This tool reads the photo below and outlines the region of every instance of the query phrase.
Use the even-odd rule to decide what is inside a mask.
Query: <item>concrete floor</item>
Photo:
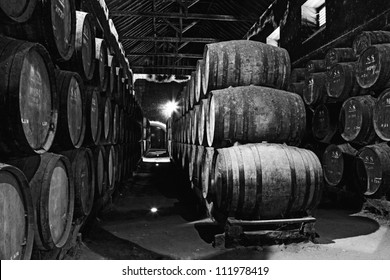
[[[313,214],[317,218],[316,230],[319,235],[315,243],[311,242],[305,242],[282,245],[247,247],[242,247],[234,249],[214,248],[211,243],[215,234],[221,232],[219,228],[200,226],[194,218],[194,212],[192,208],[193,197],[186,191],[184,177],[174,166],[154,168],[150,165],[144,164],[131,182],[122,188],[120,193],[110,207],[106,208],[103,214],[90,225],[83,238],[83,245],[78,258],[83,259],[272,259],[375,259],[390,259],[390,222],[370,214],[347,210],[319,209]],[[151,207],[156,207],[159,211],[153,215],[150,211]]]

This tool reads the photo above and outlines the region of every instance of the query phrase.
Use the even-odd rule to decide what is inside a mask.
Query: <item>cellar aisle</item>
[[[184,177],[175,166],[156,166],[149,164],[143,164],[138,170],[131,183],[123,187],[120,194],[113,202],[112,206],[107,208],[101,218],[97,219],[83,238],[84,244],[81,249],[78,259],[272,259],[390,259],[390,223],[377,218],[370,214],[356,214],[355,211],[328,209],[318,209],[315,214],[317,218],[316,229],[319,235],[316,244],[309,242],[284,245],[230,249],[213,248],[211,243],[213,234],[218,233],[219,229],[197,225],[199,221],[194,220],[194,212],[190,207],[193,198],[190,192],[186,192]],[[153,207],[158,208],[156,213],[150,212]]]

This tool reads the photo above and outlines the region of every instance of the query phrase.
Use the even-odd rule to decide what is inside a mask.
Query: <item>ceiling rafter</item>
[[[146,37],[125,36],[124,35],[121,39],[121,40],[126,41],[130,40],[131,41],[137,41],[152,42],[156,41],[159,42],[184,43],[188,42],[189,43],[203,43],[207,44],[208,43],[212,43],[220,41],[220,40],[213,38],[205,38],[185,37],[181,38],[175,37],[150,37],[152,36]]]
[[[195,59],[199,59],[203,58],[203,55],[201,54],[182,53],[178,53],[166,52],[164,53],[128,53],[127,56],[130,57],[137,57],[148,56],[148,57],[152,56],[169,57],[188,58]]]

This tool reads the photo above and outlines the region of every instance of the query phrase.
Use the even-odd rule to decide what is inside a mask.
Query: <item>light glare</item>
[[[175,101],[170,101],[166,103],[163,107],[163,112],[166,117],[170,117],[172,114],[172,113],[177,111],[178,109],[178,103]]]
[[[159,210],[155,207],[153,207],[149,210],[153,213],[155,213]]]

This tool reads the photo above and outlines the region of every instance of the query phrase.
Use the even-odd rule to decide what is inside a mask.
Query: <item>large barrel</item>
[[[195,103],[197,104],[199,103],[201,99],[205,98],[205,93],[203,92],[202,81],[202,73],[204,70],[204,60],[202,59],[197,61],[196,70],[196,77],[195,82],[196,80],[195,87]]]
[[[99,106],[100,102],[100,90],[96,87],[86,87],[85,96],[86,94],[86,104],[85,108],[86,120],[86,129],[84,141],[84,145],[97,145],[100,140],[102,128],[102,122],[100,110]]]
[[[39,0],[17,0],[13,1],[0,1],[0,16],[3,20],[5,16],[5,18],[11,22],[16,22],[21,23],[26,21],[30,19],[33,13],[35,8],[38,1]]]
[[[356,175],[359,180],[361,190],[365,196],[372,198],[379,198],[386,194],[390,195],[390,148],[387,143],[381,143],[379,144],[367,146],[359,150],[358,156],[359,160],[356,165]]]
[[[96,38],[95,39],[96,44],[95,49],[95,56],[97,64],[95,68],[95,73],[94,75],[100,90],[100,91],[104,92],[107,90],[109,83],[110,73],[110,69],[108,65],[108,51],[106,43],[104,39]]]
[[[218,147],[222,147],[231,145],[237,141],[243,143],[255,143],[265,141],[281,143],[285,142],[294,145],[298,145],[301,141],[305,133],[306,123],[306,117],[305,108],[301,97],[296,94],[287,92],[282,90],[256,86],[246,86],[242,87],[230,88],[210,92],[209,97],[209,112],[206,123],[207,125],[207,140],[209,146]]]
[[[120,111],[119,106],[118,104],[114,104],[114,106],[112,114],[112,124],[111,143],[113,144],[117,144],[118,142],[120,132],[120,128],[119,124],[120,120]]]
[[[200,110],[200,105],[194,105],[194,107],[192,111],[191,134],[191,143],[195,145],[198,144],[198,134],[197,136],[198,130],[198,126]]]
[[[376,136],[372,120],[373,120],[373,112],[375,104],[376,99],[371,96],[367,95],[363,96],[352,97],[346,100],[343,104],[340,113],[340,125],[341,135],[346,141],[355,143],[361,145],[366,145],[372,143]]]
[[[373,115],[373,123],[376,134],[383,140],[386,141],[390,141],[390,89],[385,89],[378,98],[375,105]]]
[[[215,149],[211,147],[206,147],[204,152],[203,155],[201,165],[201,179],[202,193],[204,198],[210,200],[211,200],[214,194],[212,193],[211,188],[211,183],[212,177],[214,174],[215,161],[217,154]]]
[[[113,56],[109,55],[108,58],[108,59],[110,70],[109,86],[107,92],[106,91],[107,96],[113,96],[116,90],[117,90],[118,78],[116,73],[116,69],[119,63],[115,55]]]
[[[192,144],[192,131],[194,119],[194,110],[192,109],[188,112],[187,125],[186,130],[187,136],[186,136],[188,145],[189,144]]]
[[[60,248],[64,246],[68,238],[70,232],[74,210],[74,191],[73,176],[69,160],[65,156],[50,153],[46,153],[42,155],[19,159],[11,162],[12,164],[21,169],[28,179],[31,191],[36,215],[35,226],[35,244],[38,249],[43,250],[49,250],[55,248]]]
[[[92,149],[93,155],[95,170],[96,177],[95,178],[95,187],[94,196],[95,198],[99,198],[103,196],[106,189],[107,179],[107,173],[105,167],[105,159],[104,161],[105,154],[105,150],[103,146],[97,146]]]
[[[36,6],[30,19],[26,22],[17,24],[13,23],[9,24],[1,24],[0,28],[3,32],[2,33],[15,38],[28,41],[41,43],[47,48],[54,59],[60,61],[68,61],[72,56],[74,51],[76,23],[76,14],[74,0],[60,0],[44,1],[41,0],[28,2],[36,2]],[[0,1],[3,2],[9,2],[13,4],[14,1]],[[25,3],[19,3],[23,6],[26,6]]]
[[[196,74],[194,70],[191,74],[191,78],[188,83],[188,88],[187,86],[188,92],[187,96],[188,100],[188,110],[189,110],[193,109],[195,102],[195,92],[196,78]]]
[[[85,94],[83,81],[77,73],[60,70],[56,71],[57,87],[59,94],[59,98],[60,100],[57,129],[53,144],[53,148],[56,150],[62,150],[78,148],[82,145],[84,138],[86,125],[85,102]]]
[[[203,91],[206,94],[213,90],[226,88],[230,86],[238,86],[255,85],[266,86],[281,89],[286,89],[289,83],[291,68],[289,54],[285,49],[254,41],[241,40],[209,44],[205,46],[203,59],[205,64],[204,77],[202,77]]]
[[[116,73],[117,77],[116,82],[117,82],[116,89],[113,94],[113,96],[116,102],[120,102],[121,99],[123,94],[123,82],[122,80],[124,76],[124,69],[121,67],[117,67],[116,69]]]
[[[198,141],[199,145],[207,145],[206,124],[206,117],[208,114],[208,99],[202,99],[199,106],[198,120],[197,123],[198,133],[197,131]]]
[[[341,108],[341,104],[335,103],[337,104],[322,104],[316,107],[313,114],[312,123],[312,132],[315,139],[323,143],[329,143],[333,141],[339,140],[339,117]]]
[[[112,125],[112,109],[111,102],[109,98],[101,98],[101,103],[99,107],[101,116],[102,129],[101,134],[101,138],[100,142],[101,144],[105,144],[110,143],[113,128]]]
[[[61,66],[65,69],[78,72],[84,80],[91,80],[93,77],[95,69],[95,59],[96,55],[95,38],[95,22],[92,14],[76,11],[76,31],[75,50],[73,55],[70,61],[68,61]]]
[[[12,166],[0,163],[0,209],[3,209],[0,213],[0,228],[2,229],[0,232],[0,260],[30,259],[32,251],[34,236],[34,211],[31,193],[27,180],[22,172],[18,169]]]
[[[195,152],[194,150],[193,153],[194,161],[193,166],[193,170],[192,177],[191,177],[193,185],[201,190],[202,190],[202,162],[205,151],[205,147],[203,146],[196,146]]]
[[[308,150],[277,144],[249,144],[219,149],[215,165],[212,186],[216,195],[215,202],[221,213],[240,219],[267,219],[305,215],[307,211],[316,207],[320,200],[322,189],[323,176],[320,161],[314,153]]]
[[[353,167],[355,158],[358,152],[357,150],[353,148],[350,144],[346,143],[346,144],[337,145],[333,144],[330,145],[326,148],[322,158],[323,169],[324,173],[324,178],[327,184],[331,186],[339,186],[348,185],[352,184],[353,180],[354,172]]]
[[[74,210],[74,218],[80,218],[88,216],[91,212],[94,200],[95,184],[95,169],[93,156],[91,150],[87,148],[80,148],[72,150],[63,152],[61,153],[70,160],[73,175],[74,179],[75,197]]]
[[[372,45],[388,43],[390,43],[390,32],[388,31],[363,31],[357,36],[355,38],[353,42],[353,48],[355,55],[361,55],[366,49]]]
[[[0,127],[0,153],[16,155],[17,153],[22,154],[45,153],[51,147],[54,137],[57,125],[58,109],[58,96],[54,73],[54,67],[46,50],[39,44],[24,42],[1,37],[0,42],[0,89],[1,102],[0,103],[0,114],[2,123]]]
[[[116,162],[115,151],[114,147],[112,145],[108,145],[106,146],[105,147],[105,153],[104,155],[105,167],[107,174],[107,190],[108,192],[112,192],[114,190],[115,186],[116,169],[115,162]]]
[[[373,45],[367,48],[361,55],[357,63],[356,78],[358,83],[362,88],[366,89],[370,89],[376,91],[380,91],[390,86],[390,44],[384,44],[380,45]]]

